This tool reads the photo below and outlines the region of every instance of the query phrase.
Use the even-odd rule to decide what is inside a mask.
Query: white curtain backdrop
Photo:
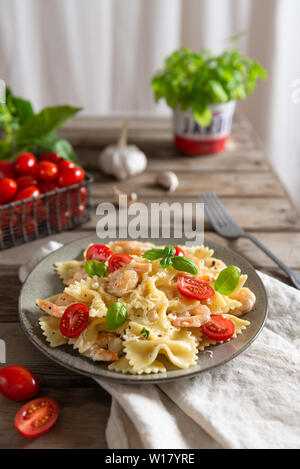
[[[240,31],[247,30],[249,34],[240,42],[241,50],[260,61],[269,71],[269,82],[259,85],[255,93],[240,106],[252,122],[263,141],[268,156],[284,181],[288,190],[300,206],[300,58],[299,54],[300,32],[300,0],[0,0],[0,77],[13,87],[16,93],[31,98],[38,110],[41,106],[65,103],[83,106],[86,114],[91,115],[127,112],[165,114],[169,112],[165,105],[154,103],[149,83],[152,73],[161,66],[166,55],[183,45],[198,49],[208,47],[219,51],[229,44],[225,39]]]

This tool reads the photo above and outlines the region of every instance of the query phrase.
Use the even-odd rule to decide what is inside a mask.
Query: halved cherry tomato
[[[201,326],[203,333],[208,337],[216,341],[223,341],[227,340],[232,337],[235,331],[235,326],[233,322],[229,319],[222,316],[213,314],[208,322]]]
[[[85,173],[83,169],[77,166],[74,167],[65,169],[61,172],[58,177],[58,183],[59,187],[65,187],[67,186],[76,184],[82,181],[83,181],[84,177],[85,177]]]
[[[52,182],[56,180],[58,173],[58,167],[56,164],[49,161],[42,161],[37,165],[36,170],[36,174],[39,180],[47,182]]]
[[[14,365],[12,366],[6,366],[0,370],[0,392],[6,397],[10,399],[18,401],[22,401],[31,399],[38,393],[39,389],[39,383],[37,378],[30,370],[26,368],[21,366]]]
[[[75,163],[73,161],[67,160],[61,160],[59,163],[58,168],[59,166],[59,171],[62,172],[67,169],[76,167]]]
[[[16,415],[14,423],[16,428],[21,434],[27,438],[33,438],[42,435],[51,429],[57,420],[59,413],[59,408],[57,402],[53,399],[46,397],[41,397],[28,402],[23,406],[21,408]]]
[[[47,153],[41,153],[39,156],[39,161],[48,161],[52,162],[58,165],[61,160],[60,156],[56,153],[49,153],[45,152]]]
[[[174,246],[175,248],[175,256],[185,256],[185,254],[183,250],[179,247],[178,246]]]
[[[27,174],[31,175],[35,175],[35,172],[37,164],[37,160],[35,156],[31,153],[27,152],[19,155],[15,162],[14,166],[15,170],[18,174],[24,175]]]
[[[209,298],[213,296],[215,292],[211,286],[207,283],[198,279],[193,277],[179,276],[177,279],[177,287],[180,292],[184,295],[191,298],[199,300],[204,300]]]
[[[18,191],[19,191],[29,186],[33,186],[31,185],[37,186],[38,184],[38,180],[33,176],[29,175],[25,175],[23,176],[19,176],[16,180],[18,187]]]
[[[112,257],[113,251],[107,246],[98,244],[94,244],[89,247],[86,254],[86,260],[96,260],[101,262],[105,262],[111,255]]]
[[[9,203],[14,197],[17,191],[17,184],[15,180],[9,178],[5,178],[1,180],[0,181],[0,205],[3,204]]]
[[[13,163],[7,160],[4,160],[0,161],[0,179],[5,178],[9,178],[14,179],[16,175],[15,172]]]
[[[108,267],[110,271],[114,271],[119,269],[131,263],[133,259],[131,256],[124,254],[113,254],[109,259],[108,263]]]
[[[62,334],[66,337],[70,338],[77,337],[86,327],[88,323],[89,317],[89,312],[88,307],[84,304],[79,303],[75,303],[67,307],[61,319],[60,324],[60,330]]]

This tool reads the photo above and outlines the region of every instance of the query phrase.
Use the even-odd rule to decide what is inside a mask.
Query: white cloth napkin
[[[259,273],[267,290],[269,305],[269,315],[265,327],[255,342],[243,353],[233,360],[214,370],[205,372],[193,378],[159,385],[130,385],[100,380],[96,381],[112,395],[112,405],[106,433],[109,448],[120,449],[128,449],[145,448],[149,449],[226,448],[300,448],[300,291],[286,285],[264,274]],[[23,266],[23,274],[29,267]],[[30,268],[33,268],[31,259]]]

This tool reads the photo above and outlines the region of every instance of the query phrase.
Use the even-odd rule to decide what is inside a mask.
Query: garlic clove
[[[177,176],[174,172],[170,171],[165,171],[163,172],[158,174],[156,178],[155,182],[160,185],[166,189],[170,192],[174,192],[178,186],[179,185],[179,181]]]
[[[120,199],[120,196],[126,196],[127,204],[128,205],[129,205],[137,200],[137,194],[134,192],[128,194],[119,190],[116,186],[114,186],[112,187],[113,193],[113,200],[115,205],[119,207],[122,207],[122,199]]]

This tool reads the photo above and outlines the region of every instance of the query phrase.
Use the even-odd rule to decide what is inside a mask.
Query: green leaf
[[[71,144],[67,140],[59,138],[56,132],[52,132],[40,139],[35,142],[35,149],[38,153],[45,152],[54,152],[58,154],[62,158],[67,160],[71,160],[76,163],[79,164],[78,158]]]
[[[163,257],[160,261],[160,265],[164,268],[166,268],[170,266],[171,264],[172,266],[172,259],[174,259],[170,256],[168,257]]]
[[[202,112],[196,111],[198,110],[193,110],[193,114],[196,121],[200,126],[206,127],[210,125],[212,120],[212,114],[211,110],[207,107]]]
[[[99,261],[94,260],[90,260],[85,263],[85,269],[87,273],[90,277],[94,277],[92,276],[96,275],[99,277],[104,277],[107,269],[107,266],[103,263]]]
[[[154,248],[154,249],[147,250],[143,255],[142,257],[147,259],[150,260],[155,260],[161,258],[163,255],[163,249],[158,249]]]
[[[64,105],[65,106],[58,106],[45,108],[39,113],[28,119],[16,132],[16,140],[18,145],[31,144],[52,132],[58,128],[68,119],[78,112],[81,108]]]
[[[17,97],[13,96],[12,101],[15,107],[16,116],[17,116],[19,124],[23,124],[30,118],[34,115],[34,112],[31,103],[27,100]]]
[[[232,293],[236,288],[238,284],[240,278],[241,270],[236,266],[232,265],[224,269],[219,273],[218,277],[215,282],[214,287],[215,291],[217,291],[221,294],[224,295],[228,295]]]
[[[176,250],[173,245],[166,245],[164,249],[163,250],[163,257],[167,257],[174,256],[176,252]]]
[[[144,327],[143,327],[141,331],[141,335],[146,339],[148,339],[150,331]]]
[[[184,256],[176,256],[172,258],[172,266],[177,270],[187,272],[193,275],[197,275],[198,273],[198,269],[195,263],[190,259]]]
[[[114,302],[108,309],[106,315],[105,323],[106,329],[111,330],[115,330],[117,329],[125,323],[127,318],[127,310],[124,304],[120,302]]]

